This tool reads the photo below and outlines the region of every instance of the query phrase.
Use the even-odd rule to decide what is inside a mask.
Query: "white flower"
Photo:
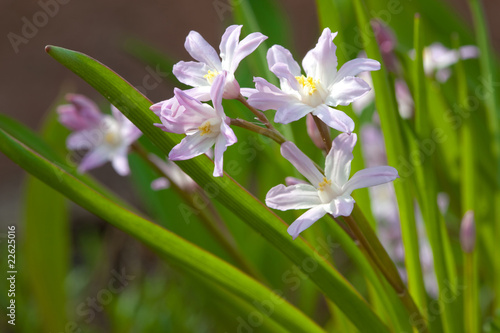
[[[355,59],[346,63],[337,71],[336,47],[333,40],[337,34],[325,28],[315,48],[309,51],[303,59],[302,64],[306,75],[302,74],[299,66],[288,50],[278,45],[274,45],[268,52],[267,59],[270,70],[280,79],[280,89],[261,78],[255,78],[256,90],[249,98],[249,103],[253,106],[262,110],[276,109],[275,122],[286,124],[299,119],[311,113],[319,118],[329,126],[343,132],[352,132],[354,128],[354,122],[344,112],[331,108],[340,105],[347,105],[365,94],[371,89],[369,85],[361,79],[356,77],[360,72],[378,70],[380,69],[380,63],[370,59]]]
[[[379,166],[358,171],[349,179],[351,163],[353,156],[352,152],[357,140],[356,134],[341,133],[332,143],[332,148],[326,158],[325,176],[321,174],[310,159],[291,142],[285,142],[281,147],[281,154],[287,159],[309,180],[310,184],[297,184],[290,186],[279,185],[271,189],[266,196],[266,203],[269,207],[280,210],[301,209],[310,209],[290,225],[288,232],[294,239],[302,232],[327,213],[335,217],[342,216],[349,216],[353,210],[354,200],[351,196],[352,191],[356,189],[373,186],[389,182],[399,177],[396,169],[388,166]]]

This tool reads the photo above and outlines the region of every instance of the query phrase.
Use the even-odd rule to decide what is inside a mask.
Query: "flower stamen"
[[[325,177],[323,177],[323,181],[319,183],[318,188],[320,191],[324,191],[326,186],[331,186],[331,180],[329,180]]]
[[[209,69],[207,74],[203,76],[207,80],[209,84],[212,84],[216,76],[218,76],[220,73],[216,70],[213,71],[210,70]]]
[[[297,81],[302,87],[308,95],[312,95],[317,91],[317,87],[316,86],[319,82],[319,80],[316,80],[312,77],[306,77],[303,75],[301,76],[297,76],[295,77]]]
[[[197,128],[199,129],[201,133],[199,134],[202,136],[208,134],[210,134],[212,132],[211,127],[211,123],[208,121],[207,121]]]

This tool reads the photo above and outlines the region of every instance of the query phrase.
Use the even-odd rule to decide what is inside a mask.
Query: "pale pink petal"
[[[320,197],[319,199],[318,191],[315,187],[309,184],[300,184],[286,187],[281,184],[270,189],[266,196],[266,205],[271,208],[284,211],[288,210],[303,209],[308,209],[322,204]]]
[[[463,46],[459,48],[459,53],[461,58],[465,60],[465,59],[478,58],[479,56],[479,50],[476,46],[470,45],[466,45],[468,46]]]
[[[222,122],[220,127],[221,135],[225,136],[226,144],[228,146],[232,145],[237,142],[237,138],[230,126],[224,122]]]
[[[102,118],[102,114],[99,110],[97,106],[93,101],[82,95],[74,94],[67,94],[66,99],[72,104],[62,105],[57,108],[60,123],[62,124],[71,130],[76,131],[87,129],[97,126]]]
[[[227,74],[224,90],[223,98],[226,99],[235,99],[239,97],[240,93],[240,87],[238,82],[234,77],[234,75],[233,75],[226,72],[223,72]],[[222,75],[221,73],[219,76]]]
[[[277,110],[274,121],[278,123],[287,124],[294,121],[298,120],[302,118],[315,109],[307,104],[305,104],[298,102],[288,103],[282,106]]]
[[[330,204],[327,210],[333,217],[343,216],[347,216],[351,215],[354,205],[355,202],[353,198],[349,196],[344,196],[336,198],[330,203]]]
[[[111,156],[112,152],[107,146],[101,145],[92,150],[85,155],[78,167],[78,172],[83,173],[87,171],[98,167],[104,164],[109,161]]]
[[[264,79],[257,76],[254,80],[256,86],[257,92],[255,92],[250,96],[248,100],[249,104],[256,108],[264,111],[272,109],[276,110],[283,106],[287,104],[296,103],[299,101],[298,99],[285,93],[281,90],[272,84],[268,82]]]
[[[335,138],[332,143],[332,148],[326,157],[325,166],[325,173],[329,179],[333,181],[337,186],[342,187],[348,181],[351,169],[351,162],[353,158],[353,153],[352,153],[357,141],[357,137],[355,133],[348,134],[342,133]]]
[[[220,47],[220,57],[222,60],[222,68],[225,70],[230,70],[234,55],[239,42],[239,38],[241,33],[242,25],[230,25],[226,30],[221,39]],[[231,72],[234,73],[234,71]]]
[[[299,85],[295,75],[291,72],[290,72],[289,68],[286,64],[282,63],[277,63],[271,68],[271,72],[273,72],[280,80],[280,84],[281,82],[282,89],[284,89],[284,85],[296,91],[300,90],[299,89]]]
[[[222,135],[221,135],[217,137],[217,140],[214,149],[214,167],[213,176],[215,177],[219,177],[223,176],[223,155],[226,150],[228,145],[227,146],[226,138]]]
[[[205,102],[210,100],[210,91],[211,87],[212,86],[208,85],[207,86],[203,86],[195,87],[190,89],[184,90],[184,94],[185,93],[191,97],[202,102]]]
[[[199,62],[192,62],[194,61],[187,62],[181,61],[173,66],[173,73],[179,81],[187,85],[194,87],[205,86],[209,86],[209,83],[205,77],[210,69],[205,63]]]
[[[288,186],[296,185],[301,184],[308,184],[308,182],[304,181],[304,180],[293,177],[286,177],[285,180],[285,184]]]
[[[218,54],[215,50],[199,33],[195,31],[191,31],[188,35],[185,42],[185,47],[189,54],[196,60],[204,63],[211,68],[220,71],[222,70],[221,61]]]
[[[327,125],[332,128],[338,130],[342,132],[351,133],[354,129],[354,123],[352,119],[343,112],[329,107],[323,104],[315,108],[312,115],[315,115],[320,119]]]
[[[161,101],[161,102],[156,103],[151,106],[150,109],[153,113],[159,117],[161,113],[162,107],[165,101]]]
[[[238,45],[234,54],[229,71],[232,73],[234,73],[242,59],[243,59],[253,52],[263,41],[267,39],[267,36],[257,32],[250,34],[242,40]]]
[[[295,239],[299,236],[299,234],[308,228],[326,214],[326,212],[323,206],[316,206],[303,214],[292,223],[286,231]]]
[[[337,74],[333,83],[336,83],[347,77],[355,76],[363,72],[380,70],[381,66],[379,62],[375,60],[364,58],[357,58],[352,60],[345,63],[340,69]]]
[[[127,152],[128,154],[128,147],[124,147],[118,152],[114,155],[111,161],[114,169],[119,175],[124,176],[128,175],[130,172],[128,161]]]
[[[279,45],[274,45],[268,50],[267,57],[268,65],[270,70],[274,65],[278,63],[282,63],[287,66],[290,73],[294,76],[301,76],[301,70],[299,64],[294,60],[292,55],[290,51]]]
[[[244,97],[248,98],[253,94],[257,92],[258,92],[258,90],[254,88],[240,88],[240,92]]]
[[[287,141],[281,145],[281,153],[283,157],[293,164],[298,171],[308,179],[311,184],[316,185],[322,182],[324,177],[319,171],[311,160],[293,143],[289,141]]]
[[[344,185],[342,189],[345,195],[350,195],[351,192],[356,189],[374,186],[386,183],[394,180],[399,177],[397,170],[395,168],[388,166],[379,166],[361,170],[355,173],[349,181]]]
[[[71,133],[66,140],[66,145],[69,150],[86,150],[90,149],[94,147],[102,141],[102,134],[97,128],[93,130],[85,130]]]
[[[346,77],[340,81],[335,83],[331,86],[330,93],[326,100],[326,104],[334,107],[340,105],[348,105],[357,99],[361,97],[370,91],[371,87],[365,81],[360,78],[350,76],[352,77]]]
[[[151,185],[151,189],[155,191],[166,189],[170,187],[170,183],[167,178],[161,177],[152,181]]]
[[[338,64],[336,54],[336,47],[333,41],[337,34],[338,33],[332,33],[329,28],[325,28],[322,33],[314,49],[310,50],[303,59],[302,65],[307,76],[320,80],[322,84],[326,87],[330,86],[334,80]]]
[[[216,137],[210,137],[207,135],[201,135],[198,133],[186,136],[183,140],[170,151],[169,156],[169,160],[184,160],[193,158],[206,152],[214,145],[216,141]]]
[[[227,71],[222,73],[215,78],[211,87],[210,94],[213,104],[215,111],[220,118],[225,119],[224,111],[222,105],[222,101],[225,87]]]
[[[142,134],[142,132],[124,115],[113,105],[111,105],[111,109],[113,116],[116,120],[120,128],[120,132],[125,141],[127,145],[129,145],[137,140]]]

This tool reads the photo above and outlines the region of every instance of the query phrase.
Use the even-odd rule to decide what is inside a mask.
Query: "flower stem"
[[[331,150],[332,144],[332,142],[329,129],[327,125],[320,119],[317,116],[313,115],[313,118],[317,127],[319,131],[325,146],[325,149],[327,153]]]
[[[225,225],[213,204],[206,196],[201,188],[193,192],[183,190],[179,187],[155,164],[148,158],[148,153],[141,145],[136,142],[131,147],[133,152],[137,153],[149,166],[159,174],[170,182],[171,186],[196,213],[205,226],[212,235],[236,263],[248,274],[263,281],[259,273],[247,262],[246,258],[242,256],[236,246],[236,244],[230,233],[226,228]],[[203,202],[207,209],[199,209],[200,202]]]
[[[281,145],[281,144],[285,142],[286,140],[279,132],[271,130],[267,128],[264,128],[242,119],[237,118],[235,119],[231,118],[231,125],[238,126],[265,136],[270,138],[276,142]]]
[[[374,231],[357,205],[355,205],[353,212],[350,216],[344,217],[344,220],[358,240],[360,244],[393,288],[411,316],[412,316],[412,322],[420,324],[419,332],[428,332],[428,328],[425,324],[426,322],[408,291],[399,274],[395,265],[380,242]],[[356,220],[352,217],[355,216]]]

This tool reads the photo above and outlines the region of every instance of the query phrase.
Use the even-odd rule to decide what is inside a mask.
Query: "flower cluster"
[[[371,91],[370,85],[356,75],[361,73],[380,69],[380,63],[372,59],[358,58],[346,63],[337,70],[336,46],[333,41],[337,33],[332,33],[329,28],[324,29],[315,47],[307,53],[302,62],[303,73],[289,51],[281,46],[275,45],[268,50],[267,57],[269,70],[277,76],[280,82],[279,88],[260,77],[254,77],[255,88],[241,88],[235,77],[235,71],[241,60],[255,50],[267,37],[256,32],[239,41],[242,26],[229,26],[223,36],[220,45],[220,55],[196,32],[190,32],[186,39],[185,48],[197,62],[178,62],[172,71],[178,80],[194,88],[183,91],[175,88],[174,97],[153,105],[150,109],[162,120],[157,126],[168,132],[187,135],[169,154],[169,160],[185,160],[209,152],[214,146],[214,176],[223,176],[223,154],[228,147],[236,143],[237,139],[230,126],[231,120],[225,115],[221,99],[249,99],[245,102],[252,108],[264,111],[276,110],[274,122],[286,124],[308,116],[308,131],[319,146],[322,140],[313,129],[315,119],[343,133],[333,140],[332,147],[327,156],[325,176],[314,165],[292,142],[286,141],[281,145],[281,153],[309,180],[310,185],[298,180],[291,180],[294,184],[287,187],[279,185],[271,189],[266,198],[266,203],[269,207],[282,210],[295,209],[310,209],[291,225],[288,231],[295,239],[301,232],[327,213],[335,217],[351,215],[354,203],[351,192],[358,188],[372,186],[391,181],[398,177],[397,171],[390,167],[378,167],[359,171],[349,180],[352,151],[357,140],[356,134],[352,133],[355,125],[352,119],[343,112],[334,108],[340,105],[347,105]],[[213,105],[202,103],[211,100]]]

